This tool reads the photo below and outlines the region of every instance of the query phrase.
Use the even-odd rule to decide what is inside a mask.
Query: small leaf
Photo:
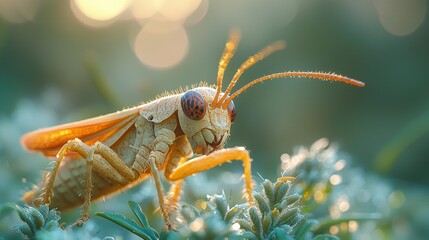
[[[279,218],[278,223],[277,221],[276,225],[281,225],[286,223],[290,225],[294,225],[293,224],[289,224],[289,221],[293,219],[298,213],[299,215],[299,208],[297,207],[291,207],[293,208],[283,210],[280,215]]]
[[[284,197],[288,190],[290,186],[291,185],[287,182],[285,182],[277,181],[275,184],[275,202],[280,202]]]
[[[256,193],[252,195],[255,199],[258,205],[261,212],[262,213],[264,214],[270,211],[269,202],[268,204],[268,199],[261,195],[263,194]]]
[[[145,214],[143,213],[141,208],[140,205],[133,201],[128,201],[129,206],[139,221],[143,227],[150,227],[148,221],[148,220]]]
[[[266,196],[270,204],[275,202],[275,194],[274,185],[270,180],[266,179],[265,179],[263,183],[262,183],[264,190]],[[272,207],[272,205],[269,206]]]
[[[121,215],[113,213],[98,212],[94,214],[107,219],[115,223],[142,238],[142,239],[149,240],[157,239],[154,235],[147,231],[144,231],[144,229],[140,228],[136,222],[132,220],[130,220]]]
[[[268,214],[263,217],[263,222],[262,220],[263,225],[263,229],[264,235],[267,235],[271,229],[272,224],[272,220],[271,213],[270,211]]]
[[[30,217],[29,210],[28,212],[27,207],[21,207],[17,206],[17,211],[20,218],[23,221],[28,225],[31,231],[31,232],[35,233],[37,231],[35,225],[33,221]]]
[[[297,214],[292,218],[288,221],[288,225],[293,226],[294,226],[300,222],[303,218],[303,215],[302,215],[299,213]]]
[[[224,218],[224,219],[226,222],[230,222],[236,215],[240,210],[238,207],[239,206],[234,206],[234,207],[228,210]]]
[[[52,220],[50,221],[49,221],[45,224],[44,229],[47,231],[52,231],[59,228],[60,225],[59,224],[57,221]]]
[[[49,209],[48,205],[44,204],[45,205],[41,205],[38,210],[39,210],[39,211],[47,221],[49,210]]]
[[[224,195],[215,195],[213,199],[214,202],[216,206],[216,209],[219,211],[220,215],[222,218],[225,217],[226,213],[227,213],[228,205]]]
[[[43,226],[45,222],[44,216],[37,210],[39,209],[31,208],[30,209],[30,213],[32,218],[33,218],[36,229],[41,229]]]
[[[258,238],[259,239],[263,239],[263,229],[262,224],[261,217],[256,207],[253,207],[249,209],[249,214],[251,219],[253,223],[253,227],[255,231],[255,233]]]
[[[234,222],[239,224],[241,229],[245,230],[246,231],[252,231],[252,224],[249,222],[243,219],[236,219]]]
[[[292,205],[296,203],[296,202],[300,200],[301,196],[300,194],[296,193],[292,195],[290,195],[284,198],[287,200],[288,204],[288,205]]]

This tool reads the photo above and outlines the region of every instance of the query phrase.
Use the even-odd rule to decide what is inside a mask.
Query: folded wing
[[[113,113],[75,122],[38,130],[25,134],[21,139],[22,145],[28,150],[42,152],[45,156],[54,157],[65,143],[72,139],[78,138],[87,144],[91,146],[97,141],[102,142],[108,146],[110,146],[116,142],[134,123],[139,115],[140,107],[136,107]]]

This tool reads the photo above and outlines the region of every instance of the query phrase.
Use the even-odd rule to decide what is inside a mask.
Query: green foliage
[[[282,168],[284,177],[280,178],[274,183],[266,179],[256,188],[252,195],[255,200],[255,204],[242,203],[231,205],[224,192],[220,195],[208,196],[206,200],[200,200],[195,193],[186,203],[181,203],[176,211],[171,213],[175,231],[159,231],[157,227],[151,227],[149,221],[155,226],[161,225],[153,218],[148,220],[147,213],[154,210],[147,207],[154,197],[149,191],[144,193],[145,198],[139,200],[145,208],[144,212],[139,204],[133,201],[127,202],[135,217],[109,212],[99,212],[95,214],[122,227],[125,231],[116,236],[120,238],[126,237],[126,234],[133,234],[144,240],[165,239],[175,240],[190,239],[247,239],[266,240],[270,239],[299,240],[344,239],[351,239],[352,232],[348,230],[348,223],[353,221],[355,225],[359,222],[379,220],[382,216],[377,213],[359,213],[342,211],[340,215],[334,217],[331,211],[340,198],[345,196],[347,186],[343,186],[347,176],[342,173],[346,162],[340,159],[336,150],[327,140],[323,139],[313,144],[309,149],[302,147],[293,155],[282,157]],[[57,211],[49,209],[46,205],[36,208],[27,205],[19,206],[13,206],[23,222],[16,227],[21,237],[25,239],[100,239],[94,236],[94,230],[97,225],[90,221],[81,228],[71,228],[63,229],[59,223],[60,217]],[[342,176],[343,182],[332,182],[333,175]],[[203,186],[213,186],[203,181],[199,183]],[[189,182],[189,189],[198,189]],[[1,212],[2,216],[7,213],[4,209]],[[334,231],[338,236],[331,235]],[[349,199],[354,198],[351,194]]]
[[[336,193],[341,192],[341,196],[347,199],[353,196],[348,197],[345,194],[347,187],[342,184],[348,176],[341,173],[346,164],[345,160],[341,159],[335,146],[331,145],[327,139],[320,139],[313,144],[310,148],[300,147],[293,156],[284,155],[282,164],[283,174],[290,176],[296,176],[297,186],[303,194],[302,204],[303,204],[304,221],[300,222],[296,233],[297,239],[306,239],[316,234],[321,234],[314,237],[324,239],[330,231],[330,227],[337,226],[343,223],[347,225],[350,221],[358,222],[373,221],[379,220],[383,217],[377,213],[345,213],[350,207],[350,202],[345,200],[337,201],[340,199]],[[345,204],[349,207],[339,210],[339,204]],[[350,233],[346,232],[346,236],[342,236],[343,239],[350,239]],[[330,213],[331,209],[337,210]]]
[[[14,205],[9,205],[2,209],[2,216],[6,213],[5,209],[15,209],[19,217],[23,222],[19,224],[15,227],[18,234],[18,236],[13,236],[12,239],[21,239],[30,240],[34,239],[41,240],[50,240],[54,239],[71,240],[79,239],[94,240],[100,240],[100,238],[96,237],[94,231],[94,224],[90,221],[86,223],[83,227],[71,228],[73,227],[63,228],[63,224],[60,224],[60,213],[54,209],[49,209],[48,205],[42,205],[37,208],[23,203],[22,206]],[[105,237],[104,239],[109,239],[109,237]]]
[[[228,203],[224,194],[220,195],[208,196],[207,205],[206,210],[198,211],[194,206],[187,204],[183,204],[180,208],[180,215],[178,219],[179,223],[177,230],[183,239],[240,239],[238,229],[233,227],[233,221],[243,210],[243,206],[239,206],[237,205],[231,208]]]
[[[28,205],[21,206],[15,205],[14,208],[17,212],[20,218],[24,223],[20,224],[16,227],[18,231],[24,239],[34,239],[38,236],[46,234],[46,232],[61,231],[61,226],[59,222],[60,218],[59,212],[53,209],[49,209],[48,205],[42,205],[38,208],[33,207]]]
[[[129,201],[128,203],[131,209],[137,218],[138,219],[138,223],[132,219],[128,219],[122,215],[114,213],[97,212],[96,215],[107,219],[115,223],[133,233],[145,240],[151,240],[158,239],[159,235],[157,231],[150,227],[146,215],[142,211],[139,205],[133,201]]]
[[[251,206],[245,204],[230,206],[226,198],[225,194],[219,195],[209,196],[207,202],[207,209],[204,211],[200,211],[193,206],[185,203],[181,205],[176,231],[158,232],[149,226],[147,218],[137,203],[130,201],[129,205],[139,222],[114,213],[96,213],[96,214],[113,222],[124,228],[143,239],[147,240],[151,240],[159,238],[164,239],[253,239],[261,240],[270,239],[292,240],[294,239],[303,240],[308,232],[313,230],[309,227],[302,227],[298,230],[293,229],[305,218],[301,213],[300,194],[293,191],[293,183],[289,181],[284,181],[278,180],[275,184],[265,178],[260,190],[252,194],[256,201],[256,206]],[[317,235],[314,239],[335,239],[335,237],[330,235]],[[295,234],[299,237],[295,239]]]
[[[175,231],[164,231],[160,233],[150,227],[146,216],[138,204],[132,201],[129,202],[129,206],[137,218],[139,223],[122,215],[111,213],[104,213],[100,212],[96,214],[113,222],[123,227],[134,234],[145,240],[162,239],[220,239],[238,237],[237,231],[232,228],[232,218],[238,211],[238,207],[230,208],[228,206],[224,195],[215,195],[208,201],[211,211],[207,212],[201,212],[191,205],[183,204],[180,209],[180,216],[178,220],[178,225]]]
[[[253,194],[258,206],[251,206],[244,218],[235,220],[244,231],[243,236],[250,239],[293,239],[291,235],[294,226],[302,220],[303,216],[301,212],[299,201],[302,195],[292,192],[291,182],[277,181],[275,184],[268,180],[264,180],[262,184],[262,190]]]

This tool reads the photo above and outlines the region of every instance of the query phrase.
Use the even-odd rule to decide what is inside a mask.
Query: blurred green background
[[[254,161],[253,172],[272,177],[283,153],[291,151],[295,145],[308,145],[323,136],[339,144],[342,151],[349,153],[355,164],[371,172],[384,176],[396,186],[417,186],[427,197],[429,142],[429,82],[429,29],[426,0],[361,0],[336,0],[322,1],[314,0],[226,1],[189,0],[184,2],[131,0],[113,1],[46,1],[8,0],[0,2],[0,157],[4,181],[0,185],[4,194],[13,185],[13,192],[3,201],[16,201],[22,192],[38,180],[47,163],[40,156],[23,152],[19,143],[20,135],[31,130],[108,113],[152,99],[160,93],[204,81],[215,84],[218,62],[230,30],[236,28],[242,31],[242,40],[225,76],[225,85],[245,59],[270,43],[279,40],[287,41],[287,49],[269,57],[246,72],[235,89],[258,77],[272,73],[291,70],[310,71],[319,70],[341,74],[366,82],[365,88],[306,79],[278,79],[255,86],[236,99],[237,116],[228,146],[244,146],[250,150]]]

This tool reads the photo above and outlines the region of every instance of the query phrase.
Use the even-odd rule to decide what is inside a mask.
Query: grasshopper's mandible
[[[258,83],[275,78],[288,77],[303,77],[334,81],[339,81],[358,86],[364,86],[364,83],[339,75],[320,72],[285,72],[268,75],[252,81],[234,93],[232,89],[244,71],[270,54],[286,47],[284,42],[273,43],[247,59],[238,69],[226,90],[222,92],[222,83],[225,70],[237,47],[240,36],[238,32],[233,32],[220,59],[216,86],[201,86],[180,93],[168,95],[138,106],[102,116],[31,132],[23,136],[22,143],[25,148],[31,151],[38,151],[49,157],[56,157],[56,162],[52,171],[45,176],[40,186],[24,194],[23,198],[24,202],[37,204],[46,203],[60,210],[83,205],[82,215],[76,224],[81,224],[89,218],[89,208],[92,201],[133,186],[152,175],[156,186],[161,212],[167,227],[171,227],[170,213],[179,200],[182,180],[188,176],[214,167],[232,160],[243,161],[244,169],[245,192],[248,202],[253,204],[251,170],[251,159],[245,148],[239,147],[223,149],[236,114],[235,106],[232,100],[247,89]],[[168,198],[165,197],[160,175],[161,169],[167,181],[174,182]],[[188,161],[195,154],[201,155]]]

